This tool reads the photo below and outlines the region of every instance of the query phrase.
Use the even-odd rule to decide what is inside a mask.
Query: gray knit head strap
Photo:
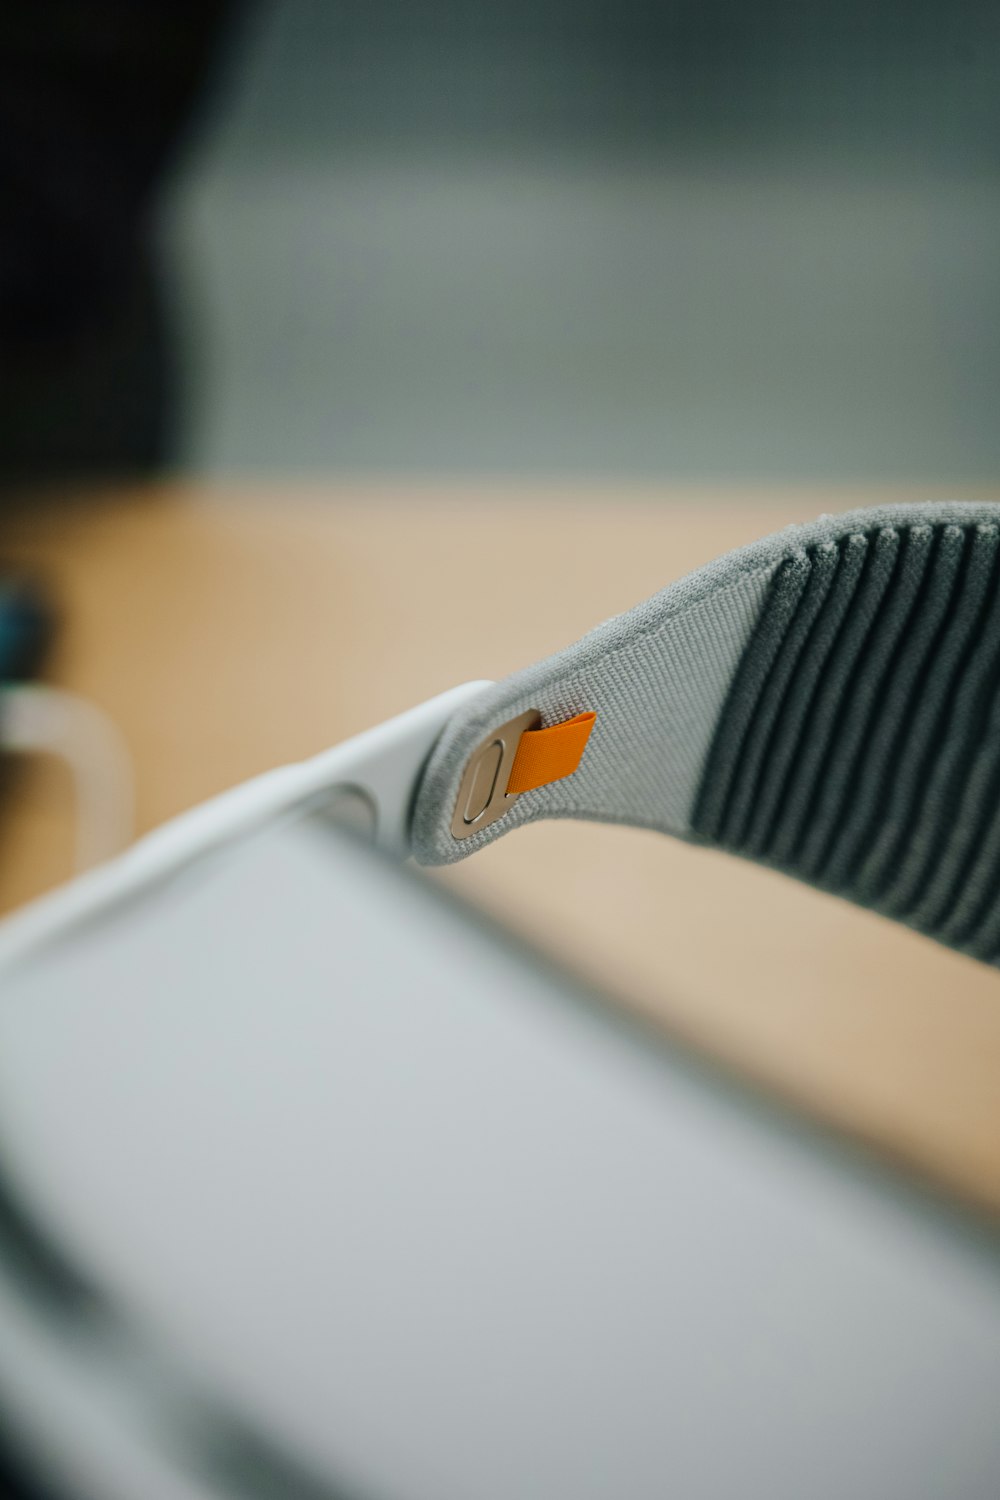
[[[1000,963],[1000,505],[941,504],[863,510],[789,529],[723,558],[598,628],[574,646],[499,683],[458,713],[433,751],[416,798],[412,830],[414,853],[428,865],[456,861],[523,823],[542,818],[572,817],[646,827],[744,855],[884,913],[990,963]],[[597,717],[576,734],[573,773],[534,783],[569,764],[539,734],[586,713]]]

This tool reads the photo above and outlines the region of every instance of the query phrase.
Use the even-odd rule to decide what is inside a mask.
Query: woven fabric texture
[[[1000,511],[990,519],[914,518],[909,525],[871,526],[794,552],[779,567],[764,610],[736,674],[706,764],[692,822],[695,837],[779,868],[905,923],[988,962],[1000,963]]]
[[[521,823],[540,817],[580,817],[654,828],[764,862],[912,925],[981,959],[1000,960],[1000,506],[947,504],[863,510],[784,531],[716,562],[592,633],[576,646],[492,688],[453,721],[431,759],[417,799],[413,829],[416,856],[429,864],[461,858]],[[449,826],[462,771],[471,751],[499,722],[536,707],[547,724],[591,708],[599,718],[579,771],[567,780],[519,797],[504,817],[467,841],[453,840]]]
[[[411,832],[414,854],[424,864],[458,861],[519,825],[541,818],[569,817],[649,826],[681,835],[689,828],[690,810],[723,703],[741,657],[764,606],[775,564],[770,558],[732,573],[715,589],[696,576],[599,628],[573,647],[488,689],[454,719],[434,752],[419,789]],[[596,711],[597,718],[578,769],[572,776],[521,794],[501,820],[460,842],[449,831],[462,774],[472,751],[492,730],[529,709],[540,710],[543,725],[557,724],[583,711]]]

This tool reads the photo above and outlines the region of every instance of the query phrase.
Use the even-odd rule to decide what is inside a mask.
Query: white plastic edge
[[[399,860],[410,853],[409,817],[421,771],[442,730],[457,709],[492,685],[488,680],[461,685],[308,760],[269,771],[181,815],[144,837],[120,856],[97,867],[0,922],[0,972],[71,928],[181,870],[185,865],[307,803],[327,811],[337,821],[339,802],[346,822],[357,825],[359,810],[375,845]]]

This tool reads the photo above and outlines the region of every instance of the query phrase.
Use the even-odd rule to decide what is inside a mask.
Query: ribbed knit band
[[[706,765],[691,825],[696,837],[775,866],[875,909],[994,963],[1000,956],[1000,535],[997,524],[917,524],[864,530],[805,549],[783,562],[730,690]]]
[[[435,863],[459,858],[522,822],[542,816],[573,816],[649,826],[761,861],[887,914],[989,962],[1000,962],[1000,505],[949,505],[864,510],[784,532],[721,560],[608,624],[567,651],[499,685],[465,709],[434,752],[418,797],[412,834],[418,859]],[[594,737],[575,776],[519,797],[499,822],[460,843],[448,831],[461,771],[475,745],[498,723],[533,707],[550,723],[583,710],[597,710]]]

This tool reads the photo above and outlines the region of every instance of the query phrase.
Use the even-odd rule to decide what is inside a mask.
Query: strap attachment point
[[[462,777],[451,825],[452,836],[461,841],[491,824],[506,812],[518,795],[571,775],[577,769],[596,717],[594,712],[582,713],[563,723],[542,729],[540,712],[532,709],[501,725],[479,744],[470,757]]]
[[[564,722],[542,729],[527,730],[522,734],[506,788],[508,795],[514,795],[544,786],[573,774],[578,767],[596,719],[596,712],[583,712]]]

